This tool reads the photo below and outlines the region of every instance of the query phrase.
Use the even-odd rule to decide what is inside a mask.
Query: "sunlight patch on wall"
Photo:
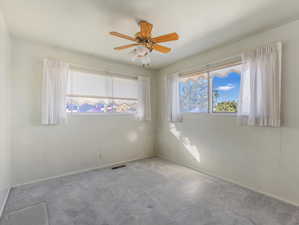
[[[172,134],[180,141],[185,148],[190,154],[197,162],[200,162],[200,154],[198,149],[194,144],[193,146],[189,138],[187,137],[182,136],[180,131],[176,128],[175,124],[171,123],[169,125],[169,129]]]
[[[170,132],[179,140],[180,140],[181,134],[176,128],[175,124],[171,123],[170,124],[169,128],[170,126]]]
[[[200,162],[200,155],[198,150],[196,146],[191,144],[191,141],[188,139],[190,138],[184,137],[183,136],[182,143],[184,146],[196,161]]]

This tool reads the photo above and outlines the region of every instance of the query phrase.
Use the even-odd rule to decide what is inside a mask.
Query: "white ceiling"
[[[130,63],[129,50],[115,51],[113,47],[130,43],[130,41],[123,40],[107,35],[111,31],[116,31],[131,35],[135,34],[138,30],[137,21],[141,19],[146,20],[154,25],[153,36],[174,32],[178,32],[181,40],[164,44],[174,49],[171,53],[163,55],[158,53],[152,53],[152,68],[159,68],[185,57],[211,48],[217,45],[236,39],[265,28],[276,25],[295,19],[299,16],[299,0],[293,0],[2,0],[2,6],[9,28],[14,35],[26,38],[46,42],[61,47],[96,55],[114,60]]]

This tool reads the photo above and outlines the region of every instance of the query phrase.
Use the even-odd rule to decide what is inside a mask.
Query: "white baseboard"
[[[6,205],[11,189],[11,187],[9,187],[6,191],[5,195],[4,196],[3,202],[1,203],[0,204],[1,204],[0,207],[0,219],[2,216]]]
[[[285,199],[267,192],[263,192],[252,187],[247,186],[230,179],[219,176],[206,171],[203,171],[199,169],[192,166],[188,166],[183,164],[167,158],[166,156],[160,154],[156,156],[162,159],[179,165],[196,171],[205,175],[213,177],[239,186],[246,189],[256,192],[275,199],[282,202],[298,207],[299,207],[299,203],[296,203]]]
[[[139,160],[152,158],[155,156],[151,155],[148,155],[150,156],[145,156],[139,157],[132,159],[123,161],[119,161],[105,164],[102,165],[97,167],[84,169],[82,170],[78,170],[62,174],[61,175],[48,177],[34,180],[24,183],[12,185],[14,186],[11,188],[16,188],[21,186],[26,185],[37,183],[49,180],[63,177],[83,173],[90,171],[95,170],[112,167],[121,164],[137,161]]]

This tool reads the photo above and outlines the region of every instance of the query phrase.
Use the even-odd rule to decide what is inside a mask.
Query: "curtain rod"
[[[132,74],[126,74],[114,72],[110,72],[109,70],[103,70],[95,68],[83,66],[84,65],[77,64],[66,62],[67,63],[72,67],[76,69],[83,70],[87,71],[94,72],[98,73],[102,75],[108,75],[118,77],[124,77],[128,79],[138,79],[138,76],[140,75]]]
[[[207,73],[213,71],[220,70],[228,67],[237,66],[241,65],[241,61],[237,61],[233,62],[222,64],[218,66],[207,67],[206,69],[198,70],[197,70],[193,72],[180,73],[181,78],[182,77],[186,77],[195,76],[201,74]]]
[[[235,65],[239,65],[241,61],[241,54],[237,54],[239,55],[232,56],[219,60],[203,65],[190,67],[189,69],[179,72],[180,76],[186,76],[198,73],[201,73],[208,72],[213,69],[219,69],[223,68],[223,66],[231,65],[231,66]]]
[[[224,63],[224,64],[221,65],[225,65],[225,62],[226,61],[228,61],[227,64],[232,63],[236,63],[239,61],[241,61],[242,55],[243,52],[253,50],[251,49],[246,49],[236,55],[224,58],[220,60],[215,61],[204,65],[198,66],[193,66],[182,71],[178,72],[181,75],[186,76],[189,74],[195,73],[199,73],[203,71],[204,70],[206,70],[207,73],[209,69],[213,67],[222,66],[220,65],[216,65],[219,64]],[[265,41],[267,42],[262,45],[259,45],[252,49],[260,48],[271,45],[282,43],[282,41],[277,40],[275,41]],[[233,59],[234,59],[236,60],[234,62]],[[228,60],[232,60],[233,61],[230,61]],[[239,59],[239,60],[236,59],[240,58]]]
[[[77,64],[73,63],[58,59],[47,57],[47,59],[59,60],[64,62],[70,65],[70,67],[74,67],[73,68],[85,71],[94,72],[101,75],[108,75],[122,78],[123,77],[127,78],[128,79],[138,79],[138,76],[141,76],[136,74],[130,73],[132,74],[127,74],[115,72],[111,72],[107,69],[105,70],[89,67],[79,64]]]

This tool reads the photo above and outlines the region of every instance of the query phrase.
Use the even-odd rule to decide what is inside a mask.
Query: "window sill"
[[[192,114],[200,115],[200,114],[204,115],[211,114],[207,112],[184,112],[181,114],[186,115],[194,115]]]
[[[233,113],[227,112],[228,113],[222,112],[218,112],[220,113],[210,113],[211,115],[222,116],[237,116],[237,113]]]
[[[132,113],[76,113],[68,112],[67,114],[70,116],[133,116],[136,114]]]
[[[204,115],[219,116],[237,116],[237,113],[227,113],[221,112],[217,113],[209,112],[186,112],[182,113],[183,116],[188,115]]]

